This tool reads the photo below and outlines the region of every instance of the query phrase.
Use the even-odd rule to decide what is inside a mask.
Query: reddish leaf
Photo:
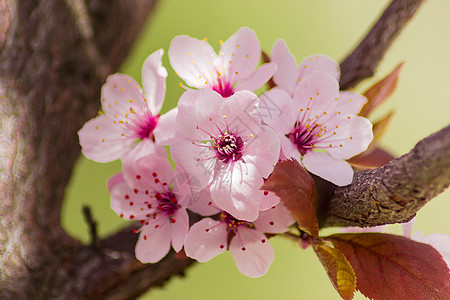
[[[396,158],[392,154],[381,148],[374,148],[370,152],[366,151],[348,160],[348,162],[359,170],[372,169],[380,167],[386,164]]]
[[[354,271],[348,260],[346,258],[341,251],[328,245],[318,242],[320,243],[313,243],[313,248],[319,259],[326,271],[334,287],[343,299],[352,299],[353,297],[356,286],[356,276]]]
[[[337,234],[323,239],[331,241],[346,257],[354,269],[357,279],[357,288],[366,296],[372,299],[396,299],[400,300],[421,299],[450,299],[450,274],[447,266],[439,253],[431,246],[400,236],[377,233],[361,233],[357,234]]]
[[[382,136],[385,132],[392,119],[394,115],[394,111],[391,111],[381,119],[379,120],[373,124],[373,131],[374,137],[373,141],[378,142]]]
[[[298,224],[299,228],[314,236],[318,236],[318,222],[316,214],[317,202],[317,190],[313,179],[309,173],[295,160],[289,160],[280,162],[276,165],[272,174],[264,184],[261,189],[272,191],[280,198],[283,203],[292,213]]]
[[[384,78],[375,84],[364,93],[364,95],[369,101],[364,105],[359,114],[361,116],[366,116],[375,108],[385,101],[392,94],[396,87],[398,80],[400,72],[405,62],[402,62],[388,75]]]

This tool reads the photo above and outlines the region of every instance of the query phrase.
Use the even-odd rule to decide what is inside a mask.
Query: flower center
[[[298,122],[295,122],[293,131],[286,135],[291,141],[293,143],[297,146],[298,151],[303,155],[305,155],[309,149],[310,151],[314,147],[314,143],[316,139],[316,131],[318,131],[318,126],[314,124],[312,127],[308,125],[304,126]]]
[[[180,207],[177,202],[176,197],[174,193],[170,191],[167,191],[167,192],[155,194],[155,198],[159,201],[158,210],[165,213],[170,216],[173,216],[176,210]]]
[[[214,144],[214,148],[216,152],[217,159],[227,164],[230,160],[235,161],[239,160],[242,156],[242,152],[244,151],[244,147],[245,143],[243,142],[241,137],[236,137],[230,132],[226,132],[216,137],[211,137]]]
[[[234,91],[232,86],[230,83],[221,81],[219,77],[218,83],[213,86],[212,89],[220,94],[223,98],[227,98],[233,95],[234,93]]]
[[[213,82],[212,89],[218,93],[224,98],[228,98],[234,94],[234,90],[232,85],[229,81],[224,78],[224,74],[218,71],[217,72],[217,76]]]
[[[136,126],[135,129],[136,133],[141,139],[146,138],[153,138],[153,132],[157,125],[158,119],[159,119],[159,115],[154,116],[149,113],[142,117],[137,115],[134,121],[134,122]]]
[[[228,213],[224,211],[222,211],[220,215],[220,218],[222,222],[227,224],[227,231],[228,233],[232,233],[232,236],[235,236],[237,234],[237,230],[240,226],[244,226],[248,228],[252,228],[253,224],[249,222],[236,219],[231,215]]]

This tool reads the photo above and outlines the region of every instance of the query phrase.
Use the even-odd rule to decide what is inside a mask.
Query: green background
[[[121,70],[140,81],[140,69],[145,58],[157,49],[163,48],[165,52],[163,63],[169,72],[163,113],[175,106],[179,97],[184,90],[177,85],[181,81],[170,67],[167,55],[170,42],[176,35],[187,34],[197,38],[206,37],[216,50],[219,40],[225,40],[241,26],[248,26],[255,31],[264,50],[269,53],[276,40],[283,37],[299,63],[305,56],[316,53],[325,53],[339,62],[349,53],[378,16],[389,1],[382,0],[272,1],[207,1],[195,0],[187,1],[167,0],[161,2]],[[386,104],[374,114],[373,120],[394,108],[396,115],[382,141],[383,145],[397,155],[405,154],[421,139],[449,124],[450,97],[450,0],[428,0],[391,48],[377,70],[374,77],[363,82],[355,90],[361,92],[389,72],[401,61],[406,61],[396,92]],[[311,249],[302,250],[292,241],[275,238],[271,240],[277,257],[266,275],[258,279],[247,278],[239,273],[231,256],[227,252],[207,263],[199,264],[188,270],[185,278],[175,277],[163,288],[158,288],[145,295],[141,299],[228,299],[232,298],[249,299],[339,299],[320,264]],[[63,213],[63,223],[68,232],[84,242],[88,241],[88,230],[81,213],[81,205],[90,205],[98,225],[99,234],[102,238],[125,224],[110,208],[105,182],[109,176],[120,170],[120,163],[99,164],[80,157],[67,192]],[[417,216],[415,228],[427,234],[438,232],[450,234],[450,191],[446,191],[423,208]],[[355,299],[365,299],[359,294]]]

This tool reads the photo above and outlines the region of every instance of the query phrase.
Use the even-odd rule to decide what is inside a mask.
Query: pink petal
[[[272,172],[274,167],[278,160],[280,152],[280,143],[278,134],[274,130],[267,126],[259,125],[259,130],[253,133],[253,137],[249,140],[245,153],[242,159],[248,163],[255,165],[259,171],[262,177],[267,178]]]
[[[172,141],[175,136],[176,126],[176,118],[178,113],[178,109],[179,108],[175,107],[168,112],[160,116],[158,122],[157,126],[153,132],[155,138],[155,142],[159,145],[168,145]]]
[[[281,203],[265,211],[260,212],[260,214],[257,220],[253,222],[256,229],[261,232],[270,233],[281,233],[286,232],[289,228],[289,226],[293,224],[295,220],[287,208]]]
[[[142,72],[142,80],[143,86],[147,100],[147,104],[149,107],[153,115],[155,115],[159,113],[163,104],[166,88],[166,84],[167,70],[162,66],[162,62],[161,60],[164,52],[162,48],[149,56],[146,60],[143,65]]]
[[[285,136],[281,137],[280,136],[281,142],[282,155],[280,155],[281,159],[290,159],[292,158],[296,160],[301,164],[302,155],[301,154],[298,150],[297,145],[293,143],[290,139]]]
[[[293,95],[296,86],[298,82],[297,80],[299,72],[294,56],[290,52],[286,45],[285,41],[280,39],[275,44],[272,50],[271,61],[277,64],[277,71],[273,78],[278,87],[284,90],[291,96]]]
[[[351,183],[353,179],[353,170],[350,165],[350,164],[345,161],[337,159],[333,157],[328,153],[320,152],[308,151],[303,157],[302,163],[308,171],[314,174],[339,186],[343,186],[347,185]]]
[[[98,162],[110,162],[120,158],[130,149],[136,139],[127,137],[127,129],[113,120],[110,116],[103,115],[89,121],[78,131],[79,138],[82,149],[82,153],[88,158]]]
[[[330,108],[334,106],[334,99],[338,99],[339,91],[339,85],[337,80],[325,72],[319,71],[315,71],[303,79],[297,86],[294,93],[294,104],[295,102],[297,112],[301,111],[305,119],[312,119],[320,117],[324,118],[324,112],[328,113],[327,117],[331,115]]]
[[[172,181],[175,174],[171,165],[167,158],[154,153],[153,154],[147,155],[134,160],[132,159],[124,161],[123,166],[123,175],[126,182],[132,187],[143,194],[146,190],[158,192],[165,190],[164,186],[169,186],[169,183]]]
[[[184,244],[186,255],[200,262],[206,262],[227,250],[227,224],[216,221],[210,218],[205,218],[191,226],[191,227],[186,237],[185,244]]]
[[[367,103],[367,98],[357,93],[351,92],[349,91],[339,92],[338,100],[336,106],[339,110],[346,113],[347,114],[352,114],[357,115],[360,111],[363,106]]]
[[[231,241],[229,249],[230,253],[233,257],[240,272],[245,275],[253,278],[262,276],[267,272],[274,259],[274,251],[266,236],[262,233],[256,230],[239,227],[237,234]]]
[[[223,121],[222,116],[218,117],[217,113],[220,107],[224,102],[222,97],[214,91],[207,89],[200,90],[189,90],[183,93],[178,103],[178,113],[176,119],[177,130],[184,135],[195,140],[207,140],[211,136],[206,132],[217,134],[216,124],[222,124]]]
[[[109,75],[106,82],[103,86],[101,92],[101,99],[103,112],[119,119],[116,120],[126,122],[126,116],[130,113],[130,109],[137,112],[147,110],[147,105],[144,99],[145,99],[139,84],[134,79],[127,75],[119,74]]]
[[[216,113],[218,117],[216,123],[221,129],[225,129],[228,127],[233,133],[237,133],[245,140],[251,135],[255,135],[260,128],[260,115],[257,107],[259,100],[255,93],[249,91],[239,91],[226,99],[226,101],[222,101],[220,108]]]
[[[170,226],[172,227],[172,246],[175,251],[179,252],[183,246],[189,227],[189,219],[187,214],[186,209],[180,208],[175,213],[173,217],[170,222]]]
[[[167,158],[167,153],[162,146],[156,146],[152,140],[148,139],[143,139],[142,141],[133,146],[134,147],[121,157],[122,165],[128,165],[132,162],[135,163],[139,159],[152,154],[156,154],[164,158]]]
[[[260,205],[263,197],[251,197],[262,186],[263,182],[262,176],[254,165],[245,163],[240,160],[233,164],[222,164],[221,168],[216,171],[215,177],[210,186],[211,195],[214,202],[219,208],[226,211],[239,220],[253,221],[258,217]]]
[[[403,223],[402,226],[403,235],[404,237],[411,238],[412,234],[412,229],[413,231],[414,224],[416,221],[415,217],[414,219],[413,217],[409,222]]]
[[[220,55],[219,57],[222,62],[222,66],[229,66],[228,76],[229,82],[234,83],[251,75],[259,62],[261,54],[260,44],[253,30],[246,27],[242,27],[221,46]]]
[[[111,196],[111,208],[122,218],[129,220],[146,220],[149,213],[153,213],[152,207],[156,208],[158,204],[151,199],[143,193],[135,193],[133,189],[128,186],[124,181],[113,186],[110,192]]]
[[[214,204],[209,190],[209,186],[203,189],[202,189],[200,193],[196,195],[197,196],[193,199],[194,201],[188,207],[191,211],[201,215],[204,216],[210,216],[216,214],[220,212]]]
[[[259,108],[261,113],[261,119],[267,124],[277,131],[280,135],[284,135],[292,130],[294,124],[297,120],[297,116],[298,112],[295,105],[293,100],[286,91],[278,88],[274,88],[269,91],[263,94],[260,98]]]
[[[327,73],[332,77],[339,81],[340,75],[340,71],[338,63],[331,58],[325,55],[320,54],[316,54],[305,58],[302,62],[299,67],[299,73],[298,78],[300,82],[307,76],[318,70]]]
[[[175,37],[172,41],[169,50],[169,56],[170,62],[173,68],[182,79],[190,86],[198,88],[202,88],[207,85],[206,81],[211,81],[211,76],[215,76],[211,72],[215,70],[214,64],[216,56],[215,52],[207,42],[202,40],[198,40],[185,35]]]
[[[170,247],[170,243],[172,234],[172,229],[167,218],[161,218],[159,221],[158,218],[147,225],[144,226],[140,234],[139,239],[135,248],[136,258],[143,263],[155,263],[162,259],[169,251]]]
[[[324,149],[335,158],[344,159],[348,159],[366,150],[373,139],[372,125],[368,119],[358,116],[349,115],[345,116],[336,116],[329,120],[326,124],[328,131],[327,133],[322,133],[322,137],[317,140],[314,144],[315,147]]]
[[[280,203],[280,199],[277,195],[272,192],[266,191],[262,191],[262,190],[258,192],[261,193],[262,193],[263,197],[262,202],[261,200],[260,211],[264,211],[265,211],[270,209],[279,203]],[[261,212],[260,213],[261,216]]]
[[[247,90],[254,91],[262,86],[276,73],[277,65],[273,63],[264,64],[256,70],[248,77],[239,82],[235,87],[235,90]]]
[[[213,179],[214,174],[213,174],[216,163],[213,150],[206,147],[197,146],[192,144],[192,139],[188,139],[182,136],[176,137],[176,142],[172,143],[170,150],[173,161],[185,170],[189,170],[190,175],[195,176],[199,183],[199,187],[203,188],[210,184]]]

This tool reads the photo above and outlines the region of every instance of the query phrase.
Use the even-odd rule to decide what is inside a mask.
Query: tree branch
[[[352,184],[344,187],[337,187],[332,194],[327,213],[327,217],[323,224],[325,226],[355,226],[364,227],[406,222],[413,218],[418,210],[434,197],[445,190],[450,184],[450,125],[419,142],[410,152],[378,169],[362,171],[356,174]]]
[[[341,89],[345,90],[355,86],[361,81],[373,75],[378,64],[393,42],[407,23],[414,15],[424,0],[393,0],[385,10],[381,16],[369,32],[360,43],[340,65],[341,72],[340,85]]]

